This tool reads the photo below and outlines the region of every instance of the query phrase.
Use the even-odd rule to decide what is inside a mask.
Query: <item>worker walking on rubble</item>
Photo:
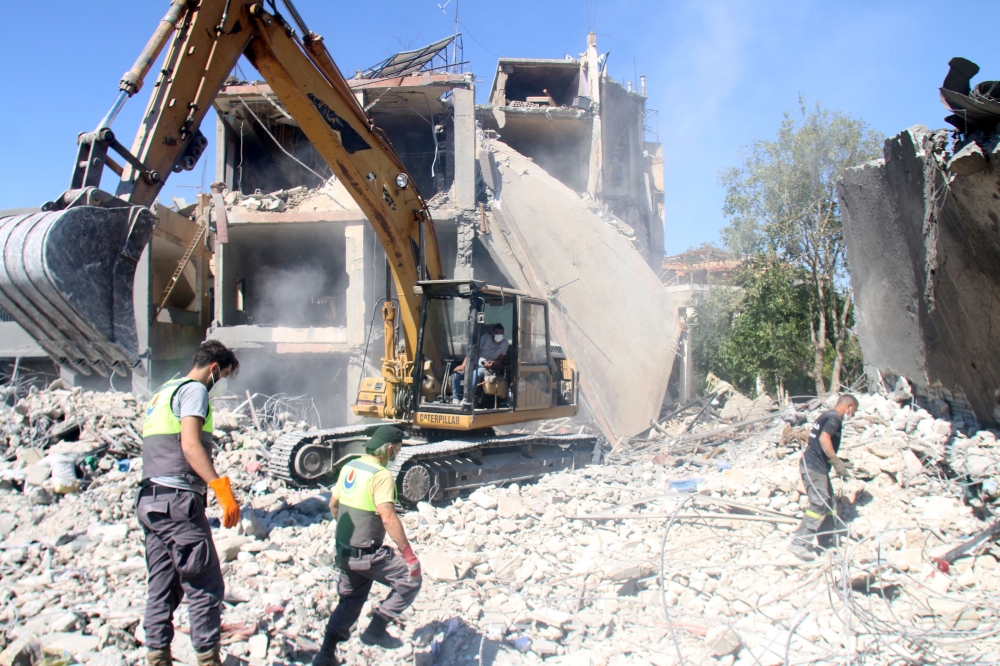
[[[800,474],[808,496],[809,507],[789,546],[789,550],[802,560],[810,561],[816,558],[812,539],[819,534],[822,546],[822,536],[833,529],[838,518],[829,472],[832,467],[841,478],[846,477],[850,464],[838,457],[843,419],[852,417],[858,408],[858,400],[852,395],[845,394],[840,396],[834,408],[823,412],[816,420],[811,428],[807,444],[800,462]]]
[[[402,642],[388,633],[385,628],[413,603],[422,585],[420,564],[408,541],[402,524],[395,511],[396,490],[393,476],[385,466],[397,457],[402,445],[403,431],[391,426],[381,426],[366,444],[367,455],[349,462],[342,468],[331,495],[330,508],[337,521],[335,534],[336,561],[341,573],[338,589],[340,599],[328,622],[322,646],[313,661],[313,666],[335,666],[339,663],[335,656],[336,644],[349,640],[351,626],[358,620],[374,581],[379,582],[392,588],[388,597],[374,609],[371,621],[361,637],[362,643],[390,649],[400,647]],[[400,550],[400,555],[382,543],[387,532]]]
[[[148,596],[144,624],[148,666],[172,666],[171,644],[174,636],[173,615],[185,594],[188,600],[190,635],[199,666],[220,666],[220,624],[225,585],[206,512],[207,489],[212,488],[222,510],[222,525],[227,528],[234,527],[240,519],[240,508],[233,495],[228,477],[218,475],[213,464],[213,418],[208,393],[220,380],[237,372],[239,364],[234,354],[218,341],[210,340],[200,344],[193,358],[193,368],[185,377],[169,381],[158,390],[147,406],[143,427],[143,477],[137,497],[136,512],[144,532],[148,583]]]

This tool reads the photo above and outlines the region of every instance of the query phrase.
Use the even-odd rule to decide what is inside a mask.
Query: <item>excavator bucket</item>
[[[0,217],[0,307],[25,329],[54,360],[84,374],[97,373],[105,377],[113,372],[124,376],[128,370],[144,375],[140,364],[133,296],[133,283],[137,263],[152,234],[155,218],[147,208],[135,206],[111,208],[80,206],[59,211]]]

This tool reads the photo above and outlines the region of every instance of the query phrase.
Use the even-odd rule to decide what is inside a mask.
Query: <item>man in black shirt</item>
[[[842,422],[844,418],[853,416],[858,406],[858,401],[854,396],[845,394],[840,396],[834,408],[823,413],[814,422],[800,464],[800,473],[809,501],[809,507],[788,549],[802,560],[809,561],[815,559],[812,542],[817,533],[824,533],[831,527],[837,514],[835,504],[832,498],[832,488],[829,474],[831,466],[841,478],[847,476],[849,464],[837,456],[840,447]]]

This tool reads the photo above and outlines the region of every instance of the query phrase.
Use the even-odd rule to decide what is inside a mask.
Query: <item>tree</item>
[[[802,270],[808,283],[809,339],[812,352],[812,366],[809,371],[819,395],[826,394],[824,370],[828,347],[832,344],[834,357],[830,375],[830,391],[840,390],[846,338],[853,305],[847,272],[841,213],[834,185],[844,170],[879,157],[882,137],[869,130],[865,123],[840,112],[823,109],[817,104],[810,112],[800,95],[798,115],[786,113],[776,138],[770,141],[755,140],[746,149],[749,154],[742,165],[722,172],[719,177],[726,190],[724,213],[731,221],[723,231],[724,241],[732,250],[741,254],[770,253],[779,260]]]
[[[769,392],[778,394],[783,390],[801,391],[808,386],[809,378],[807,372],[812,358],[808,342],[809,302],[808,285],[800,268],[783,263],[775,255],[761,254],[751,257],[733,276],[734,287],[716,287],[706,302],[699,306],[692,327],[693,352],[696,366],[703,372],[713,372],[748,393],[753,392],[759,377]]]

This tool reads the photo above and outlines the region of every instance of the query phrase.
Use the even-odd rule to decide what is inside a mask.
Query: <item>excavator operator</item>
[[[504,328],[502,324],[497,323],[493,326],[491,334],[483,334],[479,340],[478,351],[479,364],[475,371],[473,386],[477,386],[483,381],[487,370],[498,370],[501,366],[509,348],[509,343],[504,336]],[[461,404],[460,397],[462,393],[461,389],[464,380],[467,361],[463,359],[462,363],[456,367],[452,376],[452,404]]]

